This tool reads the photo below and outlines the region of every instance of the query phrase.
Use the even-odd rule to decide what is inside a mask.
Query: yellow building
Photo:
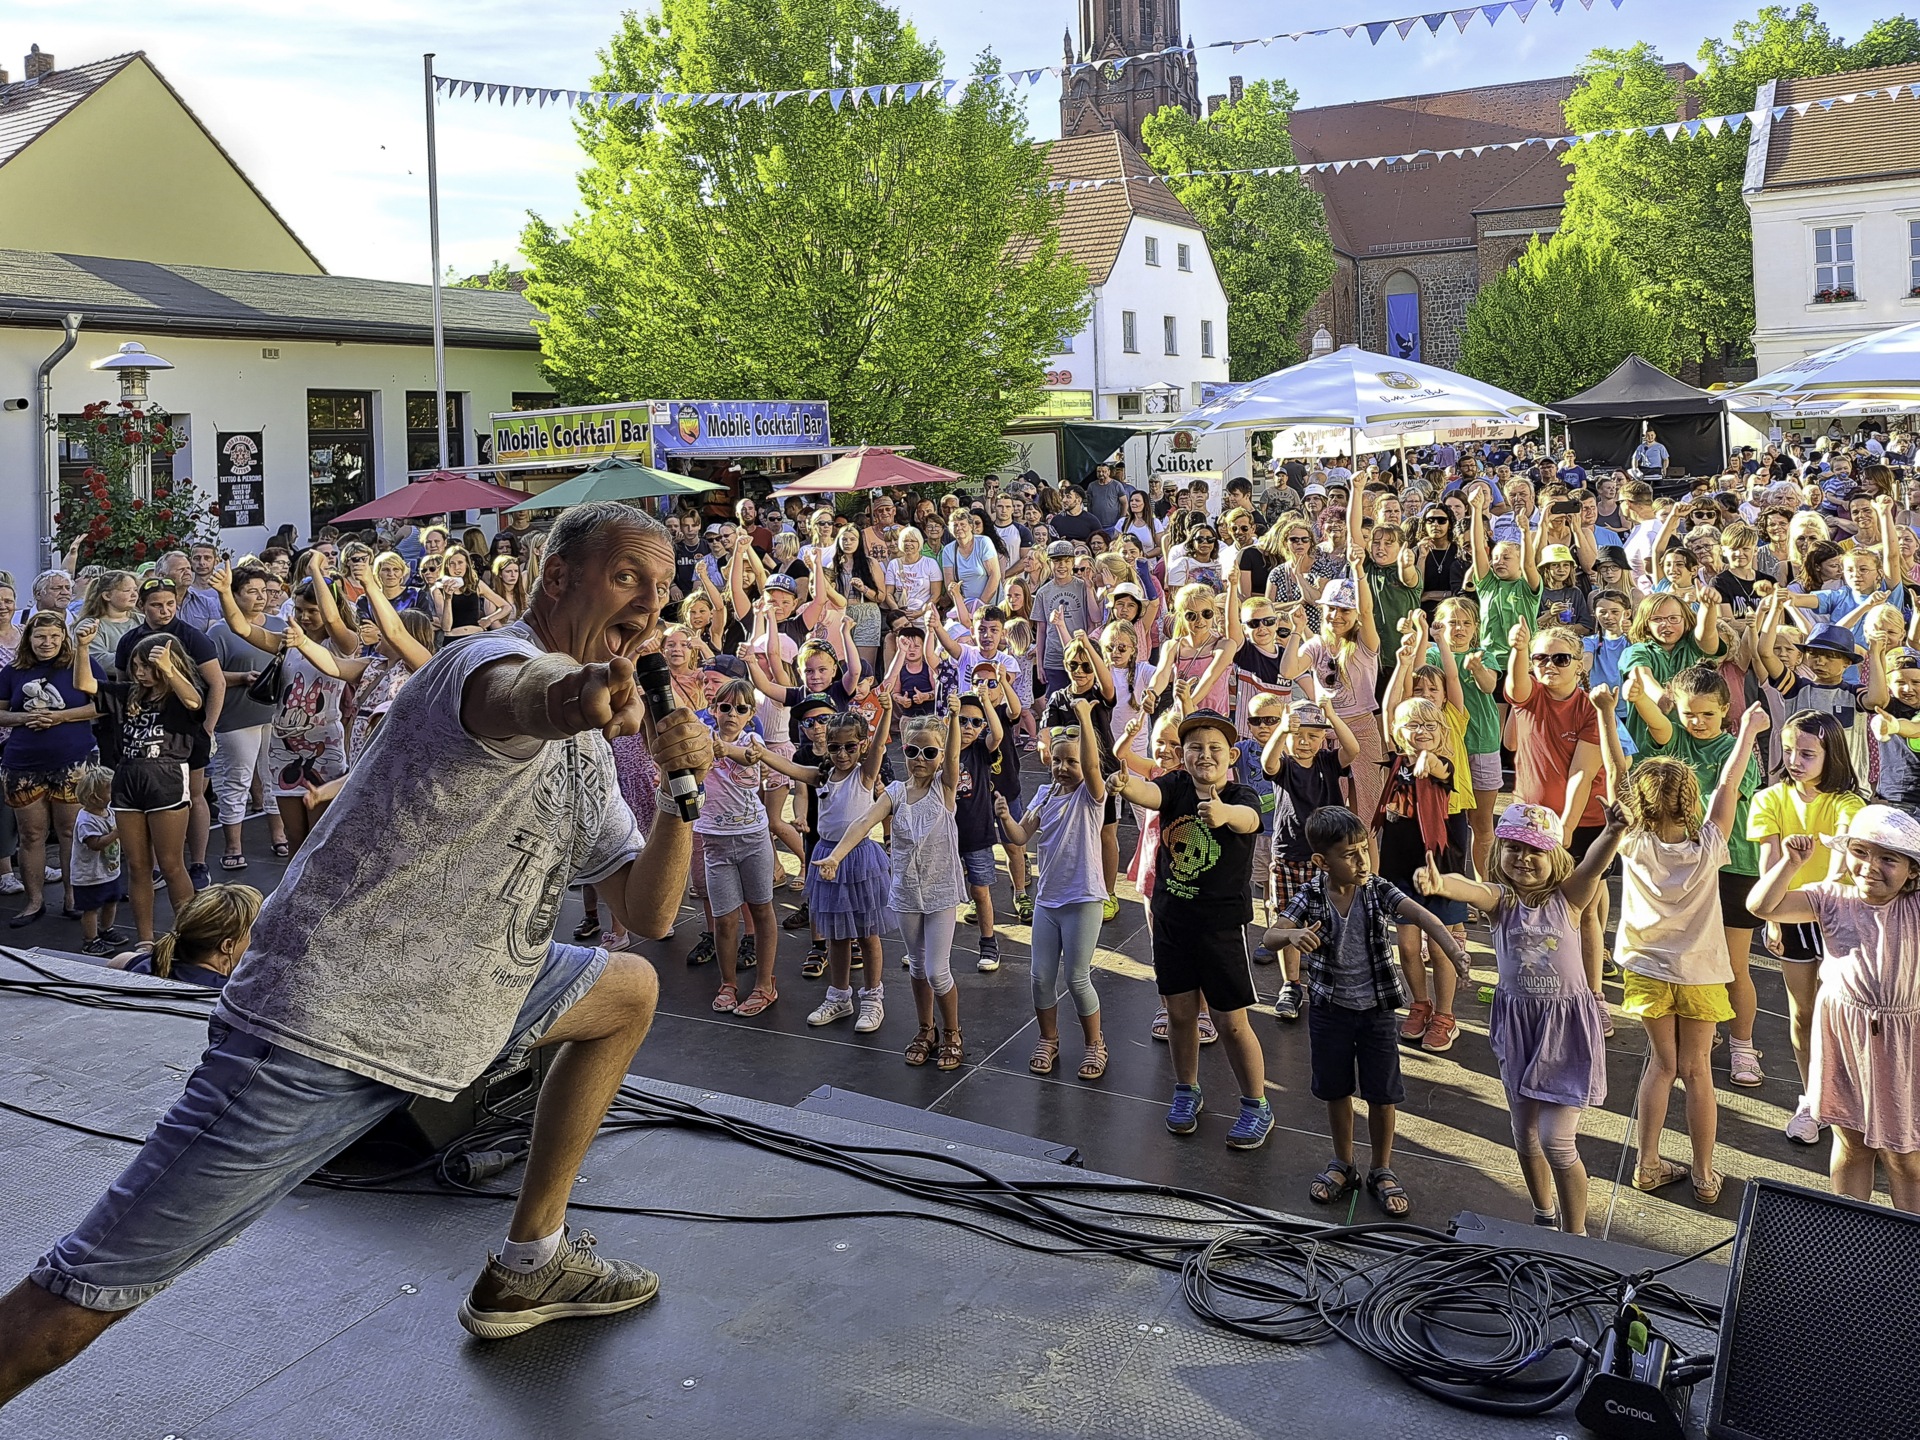
[[[61,70],[35,46],[22,81],[0,85],[0,248],[288,274],[323,275],[326,269],[255,187],[141,51]],[[147,179],[142,198],[130,204],[112,182],[118,156],[138,157],[132,168]]]

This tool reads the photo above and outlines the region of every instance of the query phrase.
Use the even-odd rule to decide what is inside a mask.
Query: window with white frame
[[[1177,331],[1177,319],[1173,316],[1163,316],[1163,354],[1173,356],[1178,354]]]
[[[1145,263],[1150,266],[1160,266],[1158,239],[1150,235],[1144,238],[1144,245]]]
[[[1136,312],[1124,309],[1121,313],[1122,348],[1125,353],[1138,353],[1137,334],[1137,319]]]
[[[1920,298],[1920,218],[1909,221],[1910,239],[1910,294]]]
[[[1191,260],[1191,245],[1181,242],[1177,247],[1177,268],[1182,271],[1191,271],[1192,267]]]
[[[1816,298],[1830,301],[1844,297],[1849,299],[1855,296],[1853,226],[1818,227],[1814,231],[1814,274]]]
[[[1064,333],[1059,338],[1056,349],[1056,353],[1063,354],[1074,354],[1074,337],[1072,333]]]
[[[1209,319],[1201,319],[1200,324],[1200,333],[1201,355],[1206,358],[1214,358],[1214,341],[1213,322]]]

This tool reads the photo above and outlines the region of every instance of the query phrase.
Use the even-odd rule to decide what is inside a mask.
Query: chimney
[[[1210,118],[1227,103],[1227,95],[1216,94],[1208,96],[1207,107],[1207,114]]]
[[[36,43],[25,58],[23,79],[30,82],[52,72],[55,68],[54,56],[42,53]]]
[[[1243,94],[1243,76],[1230,76],[1229,81],[1229,103],[1235,105],[1239,103]]]
[[[0,86],[6,86],[9,82],[9,78],[4,68],[0,68]]]

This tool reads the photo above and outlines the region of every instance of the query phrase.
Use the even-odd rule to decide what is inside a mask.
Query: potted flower
[[[132,400],[114,403],[102,401],[88,405],[78,417],[61,422],[60,432],[70,445],[84,446],[89,466],[78,480],[63,484],[60,508],[54,517],[60,553],[76,548],[80,562],[131,569],[216,528],[212,512],[185,477],[155,476],[148,499],[135,494],[130,478],[142,453],[170,458],[187,439],[164,410],[141,410]]]

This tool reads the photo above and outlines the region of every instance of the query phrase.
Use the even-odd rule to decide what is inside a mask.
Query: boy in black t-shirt
[[[1292,703],[1281,729],[1269,739],[1262,756],[1263,766],[1273,781],[1275,798],[1270,890],[1277,913],[1282,913],[1314,876],[1313,849],[1306,837],[1306,819],[1320,807],[1344,805],[1342,785],[1359,750],[1356,736],[1330,705],[1302,699]],[[1265,947],[1279,950],[1286,979],[1276,1003],[1276,1015],[1283,1020],[1297,1020],[1306,1001],[1299,949],[1268,937]],[[1331,693],[1316,681],[1316,687],[1326,699]]]
[[[1196,1132],[1203,1103],[1198,1074],[1200,1002],[1204,997],[1241,1090],[1240,1113],[1226,1140],[1230,1148],[1254,1149],[1266,1142],[1274,1120],[1264,1093],[1264,1058],[1246,1013],[1256,997],[1243,927],[1253,918],[1251,872],[1260,819],[1258,795],[1233,779],[1238,736],[1231,722],[1216,713],[1200,709],[1180,723],[1183,768],[1150,782],[1123,770],[1115,782],[1125,799],[1161,814],[1152,908],[1155,980],[1169,1015],[1168,1035],[1177,1081],[1166,1124],[1173,1134]]]

